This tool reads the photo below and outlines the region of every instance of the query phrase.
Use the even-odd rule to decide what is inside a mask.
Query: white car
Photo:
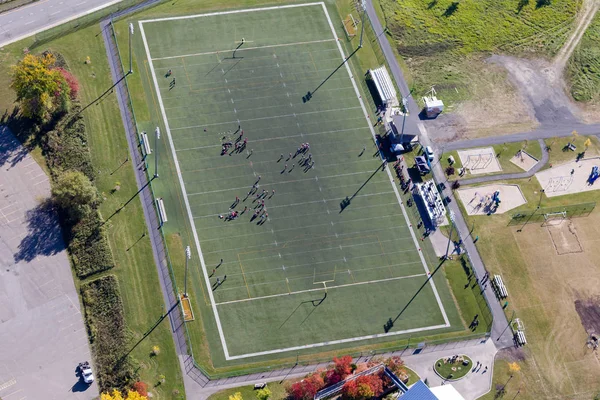
[[[425,153],[429,162],[433,162],[435,158],[433,150],[431,147],[432,146],[426,146],[425,149]]]
[[[83,380],[86,384],[91,384],[94,380],[94,378],[92,370],[90,365],[89,362],[85,361],[85,362],[80,363],[78,367],[81,374],[81,376]]]

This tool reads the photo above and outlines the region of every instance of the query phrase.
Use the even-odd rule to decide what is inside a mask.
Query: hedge
[[[68,240],[70,252],[76,274],[80,278],[84,278],[99,272],[111,269],[114,265],[113,257],[104,229],[101,224],[102,222],[98,211],[92,210],[89,214],[72,227]]]
[[[134,369],[127,353],[129,351],[127,333],[124,317],[123,306],[116,277],[112,275],[107,275],[84,284],[81,287],[81,292],[87,327],[93,354],[96,361],[96,375],[101,393],[109,391],[114,388],[121,389],[130,385],[136,381]]]

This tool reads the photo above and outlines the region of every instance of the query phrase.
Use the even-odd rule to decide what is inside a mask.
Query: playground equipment
[[[594,166],[593,165],[592,170],[588,179],[588,183],[591,185],[593,185],[600,175],[599,174],[598,166]]]
[[[492,199],[493,202],[496,208],[498,207],[501,202],[500,197],[500,192],[498,191],[496,191],[493,196]]]

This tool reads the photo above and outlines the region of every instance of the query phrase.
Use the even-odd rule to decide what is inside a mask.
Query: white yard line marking
[[[249,188],[246,184],[246,186],[234,188],[219,190],[200,192],[193,193],[186,195],[189,196],[201,195],[208,194],[236,190],[248,190]],[[370,174],[372,171],[367,171],[363,172],[359,172],[343,174],[331,175],[322,177],[322,179],[335,178],[346,176],[358,175],[363,174]],[[271,187],[278,185],[290,183],[294,183],[306,181],[311,181],[315,178],[305,178],[275,183],[268,185]]]
[[[410,224],[407,212],[403,204],[396,184],[389,168],[385,168],[395,193],[403,215],[412,237],[414,244],[417,249],[421,248],[417,238]],[[376,142],[376,135],[365,106],[349,66],[347,62],[344,65],[355,89],[356,95],[363,110],[364,115],[375,142]],[[446,325],[450,326],[449,320],[446,313],[437,289],[432,277],[429,280]],[[325,13],[331,29],[333,36],[337,37],[335,30],[325,4],[321,1],[321,5]],[[430,276],[430,272],[424,257],[423,253],[420,249],[418,252],[423,265],[423,267],[428,276]],[[345,56],[340,42],[338,40],[337,45],[343,60],[345,60]]]
[[[141,34],[157,96],[158,101],[174,161],[180,186],[183,193],[183,198],[186,208],[190,225],[193,228],[194,224],[188,197],[180,168],[180,164],[178,160],[169,124],[159,88],[158,83],[144,29],[142,20],[139,24]],[[209,290],[208,293],[211,303],[219,335],[226,360],[230,357],[218,312],[215,303],[213,292]],[[212,286],[209,277],[198,237],[196,230],[192,228],[192,232],[201,264],[204,274],[206,287],[210,288]]]
[[[360,107],[348,107],[344,108],[325,110],[319,110],[302,113],[296,113],[265,117],[246,119],[242,120],[246,122],[273,119],[279,119],[287,117],[293,117],[306,115],[313,114],[321,114],[329,112],[338,112],[351,110],[360,109]],[[175,128],[171,129],[172,131],[188,129],[201,128],[208,126],[209,125],[204,124],[198,125],[183,127]]]
[[[337,41],[334,39],[323,39],[325,40],[320,40],[300,42],[283,44],[267,45],[263,46],[249,47],[243,47],[236,50],[236,53],[243,51],[261,49],[282,47],[302,45],[315,43],[319,43]],[[182,55],[155,58],[151,59],[155,61],[163,60],[179,58],[199,56],[226,53],[234,51],[236,49],[230,49],[215,51]]]
[[[322,287],[317,288],[279,294],[255,297],[248,299],[244,299],[228,301],[217,303],[217,306],[229,304],[239,303],[265,299],[270,298],[282,297],[286,296],[317,291],[322,291],[326,289]],[[368,284],[372,284],[389,281],[393,281],[397,280],[414,278],[419,277],[426,276],[426,274],[416,274],[407,276],[368,281],[360,282],[349,284],[345,284],[332,286],[328,286],[327,289],[333,289],[363,285]]]

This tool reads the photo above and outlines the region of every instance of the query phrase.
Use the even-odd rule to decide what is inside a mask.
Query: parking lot
[[[47,176],[7,129],[0,127],[0,396],[3,400],[24,399],[91,399],[99,395],[95,384],[89,387],[79,380],[76,369],[78,362],[91,359],[85,327],[67,255],[56,216],[46,200],[50,194],[50,184]]]

